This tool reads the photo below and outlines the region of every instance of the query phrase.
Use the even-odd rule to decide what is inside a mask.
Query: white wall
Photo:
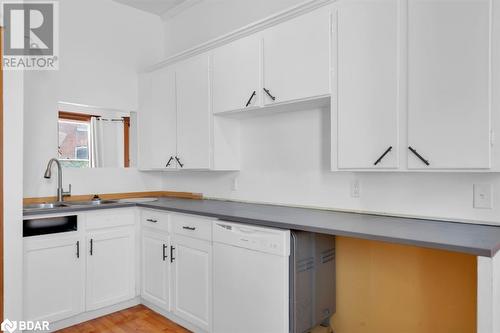
[[[239,173],[184,172],[163,174],[163,189],[200,192],[209,197],[276,203],[315,206],[319,207],[444,218],[483,220],[500,224],[500,174],[442,173],[354,173],[329,171],[330,151],[330,123],[328,110],[306,110],[302,111],[242,120],[242,167]],[[205,0],[165,23],[167,54],[176,53],[238,28],[296,3],[292,1],[269,0],[265,1],[225,0]],[[494,188],[494,210],[473,209],[472,193],[474,183],[492,183]],[[351,182],[357,178],[361,185],[361,198],[352,198],[350,194]],[[231,191],[234,177],[238,178],[238,191]],[[498,108],[500,94],[495,94],[494,111]],[[498,43],[494,49],[498,53]]]
[[[329,110],[305,110],[295,112],[283,113],[242,120],[241,135],[242,163],[240,172],[184,172],[164,174],[164,189],[200,192],[209,197],[332,208],[448,218],[485,220],[499,223],[500,209],[499,191],[500,185],[500,176],[495,174],[433,173],[369,173],[329,172],[330,154],[329,141],[330,137]],[[480,210],[472,208],[472,188],[474,183],[494,183],[494,210]],[[351,198],[350,187],[353,179],[359,179],[361,187],[361,198]],[[233,178],[237,178],[238,187],[237,191],[232,190]]]
[[[160,60],[163,53],[163,37],[162,24],[159,17],[107,0],[60,0],[60,71],[39,71],[27,72],[25,77],[24,112],[25,123],[24,136],[24,197],[31,197],[55,195],[56,183],[54,179],[47,181],[42,177],[47,161],[57,155],[57,122],[58,102],[74,103],[127,111],[137,110],[138,105],[137,72],[142,68]],[[157,175],[144,174],[132,169],[86,170],[64,169],[64,185],[66,189],[69,182],[73,185],[73,194],[79,194],[121,191],[140,191],[159,188]]]
[[[4,113],[3,123],[4,127],[4,155],[3,159],[4,167],[3,171],[4,187],[4,234],[3,238],[4,256],[4,317],[13,320],[22,320],[22,264],[23,260],[22,251],[22,188],[23,180],[22,176],[23,154],[23,72],[4,71],[4,89],[3,93]]]
[[[199,3],[191,7],[172,18],[165,20],[164,26],[165,34],[165,53],[166,57],[177,53],[232,31],[303,2],[305,0],[202,0]]]

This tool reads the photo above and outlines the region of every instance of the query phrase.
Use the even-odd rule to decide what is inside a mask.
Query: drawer
[[[212,241],[212,226],[214,219],[196,216],[192,215],[180,214],[171,214],[171,219],[173,228],[173,232],[177,234],[200,239],[205,240]]]
[[[141,223],[143,227],[158,229],[164,231],[169,232],[170,230],[169,226],[170,222],[170,216],[168,213],[152,210],[148,210],[146,209],[141,211]]]
[[[134,225],[136,218],[136,214],[135,209],[122,209],[106,209],[89,212],[85,214],[86,229],[96,229]]]

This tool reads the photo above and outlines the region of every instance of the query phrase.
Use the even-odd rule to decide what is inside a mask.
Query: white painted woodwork
[[[336,6],[337,11],[333,21],[333,67],[332,122],[332,161],[333,169],[349,169],[398,168],[399,155],[398,121],[399,117],[399,54],[398,0],[376,0],[372,1],[355,0],[351,1],[340,1]],[[391,146],[391,151],[375,166],[375,162]]]
[[[24,294],[23,303],[25,320],[54,322],[84,312],[84,276],[85,262],[84,241],[76,232],[70,233],[60,234],[56,237],[52,236],[41,236],[24,238],[24,270],[23,274],[24,280]],[[80,250],[80,258],[77,257],[77,242],[79,242]]]
[[[178,156],[184,166],[183,169],[209,169],[211,165],[211,132],[210,95],[209,68],[209,58],[208,54],[202,54],[178,64],[176,77],[177,89],[177,146]]]
[[[170,239],[167,233],[152,231],[142,231],[141,279],[142,283],[141,296],[148,301],[158,306],[167,311],[170,311],[170,248]]]
[[[211,331],[212,321],[212,246],[211,242],[191,238],[178,235],[173,235],[174,256],[173,279],[174,314],[207,331]]]
[[[212,54],[212,83],[213,113],[225,112],[247,108],[246,104],[252,98],[248,107],[260,105],[261,92],[260,75],[261,69],[260,65],[261,45],[260,35],[256,34],[245,38],[240,39],[214,50]]]
[[[200,239],[210,241],[212,240],[212,226],[214,219],[209,218],[205,217],[187,214],[171,214],[172,228],[172,232],[176,234]]]
[[[165,212],[154,210],[147,209],[143,209],[141,212],[141,223],[142,227],[150,229],[155,229],[159,231],[168,232],[170,231],[170,214]]]
[[[140,87],[141,95],[141,109],[138,114],[139,138],[139,165],[140,169],[153,169],[176,168],[176,164],[173,160],[167,168],[167,164],[171,157],[175,156],[177,152],[177,147],[176,100],[175,68],[172,66],[159,69],[153,72],[147,74],[143,74],[142,83]]]
[[[500,333],[500,255],[498,252],[493,258],[481,257],[477,257],[478,276],[477,303],[477,333]]]
[[[441,0],[437,1],[419,0],[409,0],[409,21],[408,44],[409,49],[408,144],[418,151],[431,164],[427,166],[408,151],[408,169],[478,169],[490,167],[490,21],[491,0]]]
[[[90,211],[85,214],[85,224],[86,230],[105,229],[116,227],[129,226],[133,226],[136,221],[136,214],[135,209],[129,209],[117,208],[119,209],[114,209],[98,210]]]
[[[135,251],[134,234],[135,232],[133,227],[123,227],[114,229],[95,231],[87,233],[87,263],[86,296],[86,311],[93,310],[118,303],[133,298],[135,293]],[[90,254],[90,242],[92,239],[92,254]]]
[[[330,46],[331,14],[328,7],[324,7],[270,28],[263,32],[263,58],[264,82],[263,86],[277,99],[273,101],[264,91],[262,95],[264,105],[325,95],[330,94]]]

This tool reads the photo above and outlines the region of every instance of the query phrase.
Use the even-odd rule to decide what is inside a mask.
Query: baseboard
[[[180,318],[171,312],[166,311],[146,300],[141,298],[140,302],[145,306],[156,312],[179,325],[195,333],[208,333],[208,332],[188,322],[181,318]]]
[[[75,316],[55,322],[50,324],[50,332],[52,332],[75,325],[94,319],[122,310],[141,304],[141,300],[139,296],[132,299],[107,307],[102,308],[97,310],[85,312]]]

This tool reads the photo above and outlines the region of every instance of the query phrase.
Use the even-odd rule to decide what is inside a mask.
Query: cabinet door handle
[[[182,228],[186,230],[195,231],[196,229],[196,227],[183,226]]]
[[[80,258],[80,243],[78,240],[76,243],[76,257],[79,258]]]
[[[180,167],[183,168],[184,164],[182,164],[179,157],[177,155],[175,158]]]
[[[245,107],[248,107],[251,103],[251,102],[256,95],[256,91],[253,91],[253,92],[246,104]]]
[[[90,254],[92,257],[93,253],[93,239],[90,239]]]
[[[391,151],[393,147],[391,145],[376,161],[374,164],[375,166],[379,164],[387,154]]]
[[[428,160],[427,160],[418,153],[413,147],[409,146],[408,149],[422,161],[425,165],[429,166],[430,164]]]
[[[169,245],[163,244],[163,261],[167,261],[166,260],[168,257],[166,253],[166,250],[168,246]]]
[[[170,249],[170,262],[172,263],[175,259],[173,255],[174,253],[175,247],[171,246]]]
[[[263,89],[270,98],[274,101],[276,100],[276,97],[272,95],[268,89],[264,88]]]
[[[167,168],[170,166],[172,161],[173,161],[174,157],[172,156],[171,156],[166,165]]]
[[[147,219],[147,222],[156,223],[159,221],[155,219]]]

